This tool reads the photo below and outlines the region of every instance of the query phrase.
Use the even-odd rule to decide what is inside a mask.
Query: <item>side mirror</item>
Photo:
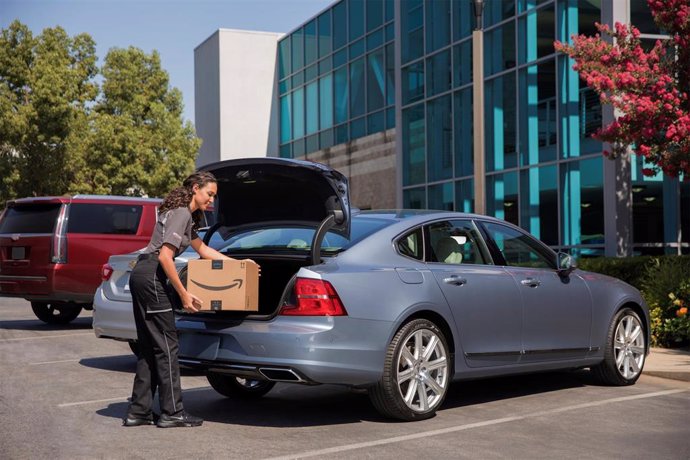
[[[568,254],[560,251],[557,255],[557,271],[560,276],[568,276],[576,267],[573,260],[572,256]]]

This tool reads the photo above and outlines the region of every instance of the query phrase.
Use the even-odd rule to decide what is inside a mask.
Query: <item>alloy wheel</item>
[[[644,330],[637,317],[632,315],[627,315],[621,318],[616,328],[614,344],[614,352],[616,367],[620,375],[626,379],[631,379],[636,377],[641,371],[645,357],[645,337]]]

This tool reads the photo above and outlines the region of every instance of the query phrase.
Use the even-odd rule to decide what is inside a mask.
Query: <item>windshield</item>
[[[209,246],[221,252],[233,252],[249,250],[294,250],[308,252],[311,248],[311,243],[315,232],[315,228],[285,227],[260,229],[231,234],[225,240],[221,237],[222,229],[212,235]],[[329,253],[334,253],[342,251],[380,229],[393,223],[392,220],[368,218],[352,218],[351,238],[347,239],[335,233],[327,232],[322,243],[322,252]]]

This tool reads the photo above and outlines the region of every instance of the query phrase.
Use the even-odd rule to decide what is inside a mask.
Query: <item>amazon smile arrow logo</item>
[[[200,283],[192,279],[191,282],[205,290],[215,291],[219,291],[231,289],[235,287],[241,288],[243,280],[241,279],[235,279],[234,283],[224,286],[211,286]]]

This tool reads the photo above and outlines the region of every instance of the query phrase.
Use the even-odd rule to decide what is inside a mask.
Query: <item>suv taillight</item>
[[[283,307],[280,313],[281,315],[300,316],[346,316],[347,313],[337,293],[331,284],[327,281],[317,279],[297,278],[295,282],[294,291],[296,299],[296,305],[287,305]]]
[[[68,207],[66,205],[62,205],[57,220],[52,239],[51,250],[51,263],[62,264],[67,263],[67,245],[66,228],[67,218],[66,216]]]
[[[114,271],[113,267],[106,263],[101,268],[101,278],[103,282],[108,281],[112,275]]]

